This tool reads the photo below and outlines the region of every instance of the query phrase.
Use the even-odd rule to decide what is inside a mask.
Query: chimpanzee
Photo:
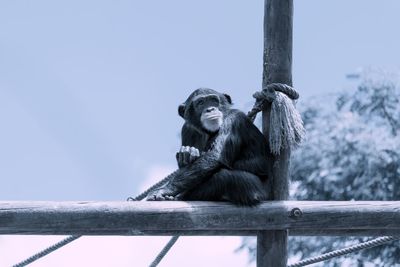
[[[179,168],[176,174],[168,183],[149,194],[146,200],[171,200],[175,199],[186,200],[229,201],[238,205],[252,206],[267,198],[266,191],[262,183],[271,176],[272,166],[272,160],[266,138],[243,112],[231,108],[232,104],[231,97],[208,88],[201,88],[194,91],[183,104],[178,107],[178,114],[185,119],[181,134],[182,140],[182,147],[176,155]]]

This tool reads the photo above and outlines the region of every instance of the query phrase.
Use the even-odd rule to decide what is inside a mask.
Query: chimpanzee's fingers
[[[182,153],[183,159],[183,161],[184,165],[188,165],[190,162],[190,154],[188,152],[184,152]]]
[[[186,148],[185,146],[181,146],[179,153],[179,162],[180,166],[184,166],[186,164],[188,163],[185,163],[184,153]]]
[[[156,201],[160,201],[165,200],[165,197],[163,195],[159,194],[157,194],[156,196],[155,194],[155,199]]]
[[[177,152],[176,155],[176,157],[178,165],[179,168],[183,167],[182,159],[182,155],[181,154],[183,153]]]
[[[182,153],[183,155],[184,160],[183,160],[185,165],[189,164],[190,162],[190,146],[189,148],[188,146],[184,148],[184,152]]]
[[[183,159],[183,155],[182,155],[184,151],[185,153],[185,147],[184,146],[180,146],[182,147],[180,148],[178,153],[179,153],[180,160],[182,161]]]
[[[196,148],[194,148],[195,152],[195,156],[198,157],[200,157],[200,151]]]
[[[196,151],[194,150],[197,150],[193,147],[190,147],[190,163],[191,163],[197,158],[196,155]]]
[[[177,155],[178,157],[178,164],[179,166],[183,166],[183,153],[181,152],[176,153],[179,155]]]
[[[182,159],[183,146],[181,146],[181,147],[177,154],[177,158],[179,166],[183,165],[182,164],[183,157]]]
[[[146,200],[148,201],[152,201],[156,200],[156,196],[153,194],[151,194],[147,196]]]

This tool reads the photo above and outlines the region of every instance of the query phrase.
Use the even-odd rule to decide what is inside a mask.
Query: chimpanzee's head
[[[191,93],[187,100],[179,106],[178,111],[179,115],[184,118],[186,122],[191,124],[200,130],[204,130],[212,133],[218,131],[222,124],[225,112],[229,109],[232,104],[231,98],[229,95],[220,93],[212,89],[204,88],[200,88]]]

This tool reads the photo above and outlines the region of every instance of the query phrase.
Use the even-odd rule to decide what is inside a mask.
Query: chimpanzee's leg
[[[251,173],[243,171],[235,170],[222,169],[216,173],[207,181],[195,188],[187,192],[182,196],[181,200],[198,200],[217,201],[226,200],[234,203],[238,205],[243,205],[252,206],[266,199],[266,193],[260,180],[257,176]]]

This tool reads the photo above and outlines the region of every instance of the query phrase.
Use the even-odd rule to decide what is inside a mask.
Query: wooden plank
[[[54,231],[44,233],[42,230],[39,234],[37,230],[29,231],[14,231],[10,232],[8,231],[4,232],[0,231],[0,234],[14,235],[75,235],[96,236],[178,236],[242,236],[256,236],[261,232],[272,232],[274,231],[240,230],[159,230],[161,231],[153,230],[138,230],[133,229],[129,230],[125,229],[107,229],[79,230],[81,231],[64,229],[60,234],[60,230],[55,234]],[[352,237],[361,237],[396,236],[400,236],[400,229],[375,229],[353,230],[347,230],[325,229],[317,230],[309,229],[295,230],[297,229],[288,231],[289,236],[300,236],[298,237],[311,236]]]
[[[397,233],[400,229],[400,201],[354,201],[350,202],[342,201],[276,201],[266,202],[254,208],[234,206],[228,203],[216,202],[183,202],[179,201],[147,202],[0,202],[0,234],[46,234],[65,235],[70,234],[81,235],[158,235],[174,233],[196,235],[216,234],[220,231],[226,235],[238,231],[242,234],[249,233],[253,234],[261,230],[288,230],[300,233],[311,233],[344,232],[345,234],[358,231],[370,235],[383,230],[390,230]]]
[[[281,230],[282,231],[276,230],[274,231],[260,231],[257,236],[257,267],[270,266],[287,266],[287,231]]]
[[[400,236],[400,229],[379,229],[373,228],[375,229],[350,229],[346,230],[338,229],[312,229],[298,230],[294,229],[289,231],[289,236],[348,236],[346,237],[353,236],[362,236],[366,237],[368,236],[372,237],[385,236]],[[250,236],[252,234],[247,234]]]
[[[262,84],[264,89],[269,83],[282,83],[292,85],[292,42],[293,8],[293,0],[265,0],[264,13],[264,42],[263,65],[263,75]],[[277,231],[260,232],[257,237],[257,267],[287,267],[287,231],[283,230]],[[283,149],[279,156],[275,157],[273,164],[272,175],[272,181],[267,184],[272,190],[271,200],[286,200],[288,197],[289,180],[288,173],[288,169],[290,158],[290,149]],[[270,106],[263,111],[263,133],[268,139],[269,131]]]

